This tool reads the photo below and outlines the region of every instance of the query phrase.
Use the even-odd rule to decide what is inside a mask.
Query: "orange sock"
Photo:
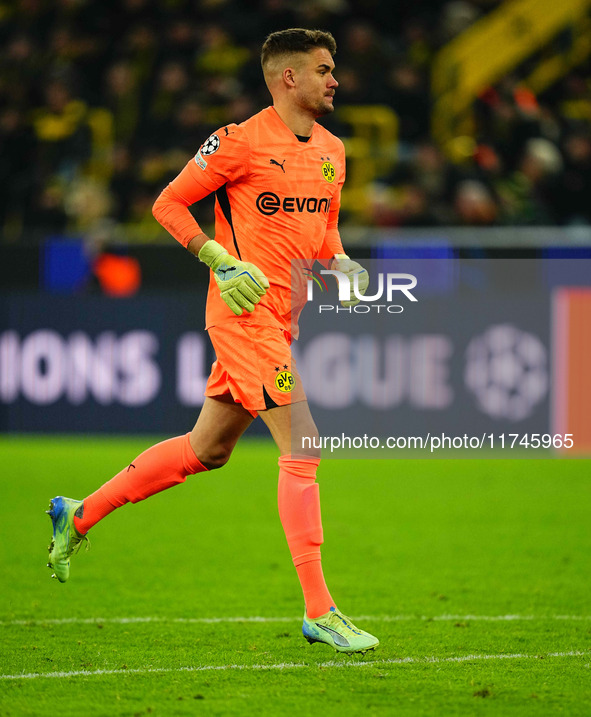
[[[282,456],[279,459],[279,476],[278,497],[279,513],[293,561],[303,590],[307,616],[313,618],[326,614],[334,603],[326,585],[322,571],[320,549],[323,539],[318,485],[315,481],[319,458]]]
[[[141,454],[126,468],[84,500],[82,511],[78,510],[73,522],[79,533],[84,534],[93,526],[112,511],[128,502],[136,503],[152,495],[172,486],[185,481],[187,475],[198,473],[206,470],[194,453],[187,433],[152,446]]]

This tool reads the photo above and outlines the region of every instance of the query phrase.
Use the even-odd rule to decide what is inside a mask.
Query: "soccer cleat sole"
[[[374,652],[379,645],[379,642],[374,645],[364,649],[354,650],[339,649],[335,645],[331,645],[323,640],[316,639],[308,635],[303,636],[310,645],[315,644],[323,644],[333,648],[336,652],[340,654],[355,655],[364,655],[370,652]]]
[[[55,510],[54,501],[50,499],[49,509],[45,511],[45,514],[49,515],[52,521],[52,525],[55,518]],[[48,547],[48,552],[50,556],[54,546],[54,539],[52,538],[51,542]],[[53,569],[53,565],[50,561],[46,564],[48,568]],[[51,577],[57,579],[57,577],[54,573]]]

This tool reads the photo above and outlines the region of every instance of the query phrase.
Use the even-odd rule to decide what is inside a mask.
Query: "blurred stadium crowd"
[[[5,240],[31,241],[65,232],[123,231],[128,238],[150,242],[162,235],[150,208],[160,189],[180,170],[212,130],[230,122],[239,122],[271,103],[259,67],[259,49],[267,33],[290,26],[330,29],[337,39],[337,106],[383,104],[393,109],[398,117],[397,149],[389,170],[372,179],[365,189],[368,223],[383,226],[591,224],[591,64],[580,65],[539,97],[522,85],[517,73],[488,89],[477,99],[474,149],[460,162],[451,162],[430,138],[430,67],[440,47],[499,4],[494,0],[413,1],[409,3],[368,0],[23,0],[0,3],[0,233]],[[337,111],[322,123],[342,137],[351,132]],[[343,222],[355,222],[355,215],[344,211]]]

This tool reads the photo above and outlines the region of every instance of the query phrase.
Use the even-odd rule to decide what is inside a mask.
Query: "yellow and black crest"
[[[335,180],[336,174],[335,168],[333,164],[329,161],[325,161],[322,165],[322,173],[324,178],[327,182],[331,183]]]
[[[295,386],[295,379],[293,375],[289,370],[283,370],[276,374],[275,381],[275,385],[278,390],[282,392],[291,392]]]

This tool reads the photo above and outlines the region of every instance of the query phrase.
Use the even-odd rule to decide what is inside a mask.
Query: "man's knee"
[[[203,447],[197,454],[202,464],[209,470],[214,470],[223,467],[229,460],[233,449],[227,446],[219,445],[204,450]]]
[[[292,443],[292,454],[313,458],[321,459],[321,444],[320,437],[314,425],[309,434],[297,437]]]
[[[320,458],[320,439],[317,428],[311,415],[307,401],[301,401],[290,405],[282,406],[260,412],[261,417],[269,429],[282,455],[288,454],[316,458]]]

